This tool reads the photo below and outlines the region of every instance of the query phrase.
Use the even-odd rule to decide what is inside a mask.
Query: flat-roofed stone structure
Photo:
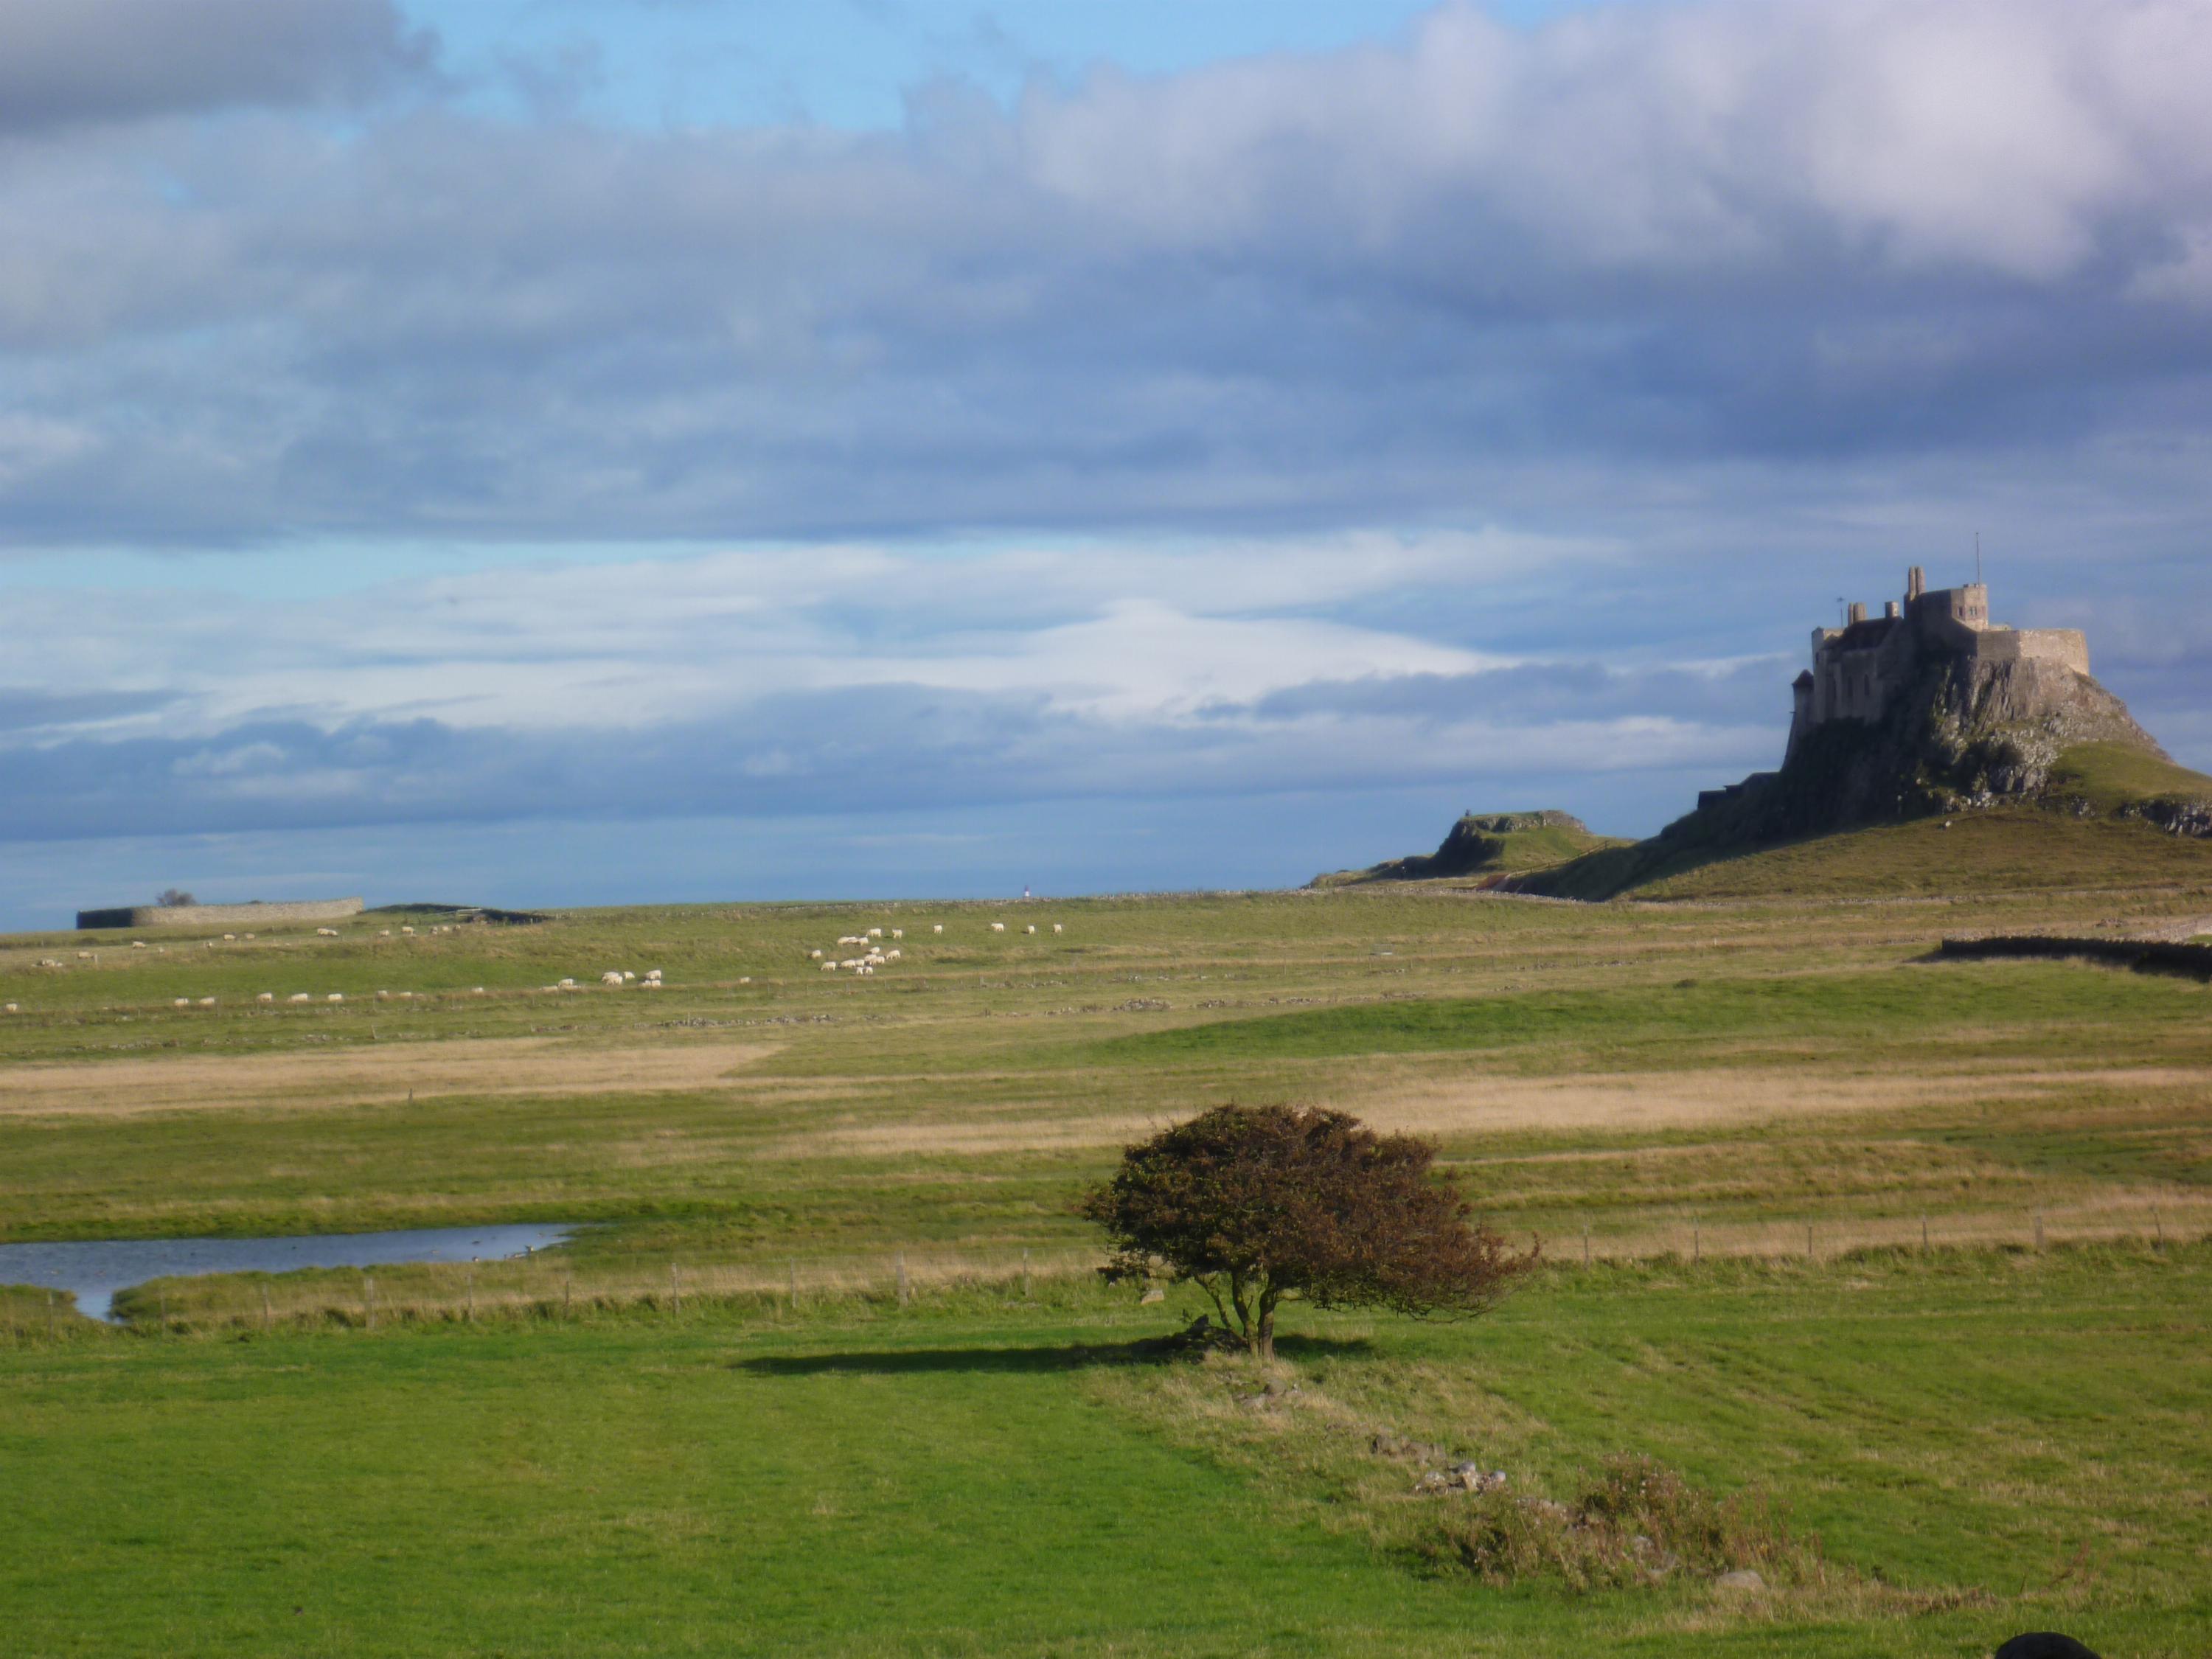
[[[76,920],[79,930],[180,928],[269,926],[288,922],[329,922],[360,915],[366,907],[362,897],[222,905],[158,905],[80,910]]]

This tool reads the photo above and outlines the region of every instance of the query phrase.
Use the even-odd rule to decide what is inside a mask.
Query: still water
[[[75,1292],[78,1310],[92,1317],[111,1320],[112,1296],[125,1287],[157,1278],[248,1272],[281,1273],[302,1268],[461,1261],[512,1258],[562,1243],[576,1230],[562,1224],[501,1224],[487,1226],[299,1237],[95,1241],[0,1245],[0,1284],[27,1285]]]

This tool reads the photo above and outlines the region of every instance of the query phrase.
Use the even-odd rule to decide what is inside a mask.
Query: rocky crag
[[[2077,815],[2141,819],[2179,834],[2212,836],[2212,778],[2177,765],[2118,698],[2089,675],[2087,641],[2071,630],[2015,631],[1988,622],[1986,587],[1927,591],[1913,570],[1905,599],[1875,618],[1856,605],[1842,628],[1815,630],[1813,666],[1796,681],[1796,711],[1784,766],[1701,795],[1696,809],[1647,841],[1515,880],[1520,890],[1601,896],[1710,860],[1874,824],[2027,804]]]

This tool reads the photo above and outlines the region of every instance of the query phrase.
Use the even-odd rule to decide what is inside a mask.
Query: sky
[[[2000,621],[2086,629],[2096,672],[2182,761],[2212,768],[2212,9],[2199,0],[0,0],[0,927],[37,928],[179,885],[210,901],[327,895],[515,905],[1272,886],[1434,846],[1460,811],[1561,806],[1613,833],[1650,834],[1709,787],[1778,761],[1808,636],[1845,601],[1972,579],[1977,538]]]

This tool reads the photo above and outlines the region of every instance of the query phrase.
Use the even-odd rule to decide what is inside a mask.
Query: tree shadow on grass
[[[792,1377],[842,1374],[898,1376],[939,1373],[1034,1374],[1116,1364],[1164,1365],[1189,1358],[1191,1355],[1170,1349],[1158,1338],[1115,1344],[1074,1344],[1019,1347],[968,1347],[856,1351],[750,1358],[733,1361],[731,1368],[765,1376]],[[1340,1340],[1284,1336],[1276,1340],[1279,1358],[1293,1363],[1363,1357],[1373,1351],[1366,1339]]]

